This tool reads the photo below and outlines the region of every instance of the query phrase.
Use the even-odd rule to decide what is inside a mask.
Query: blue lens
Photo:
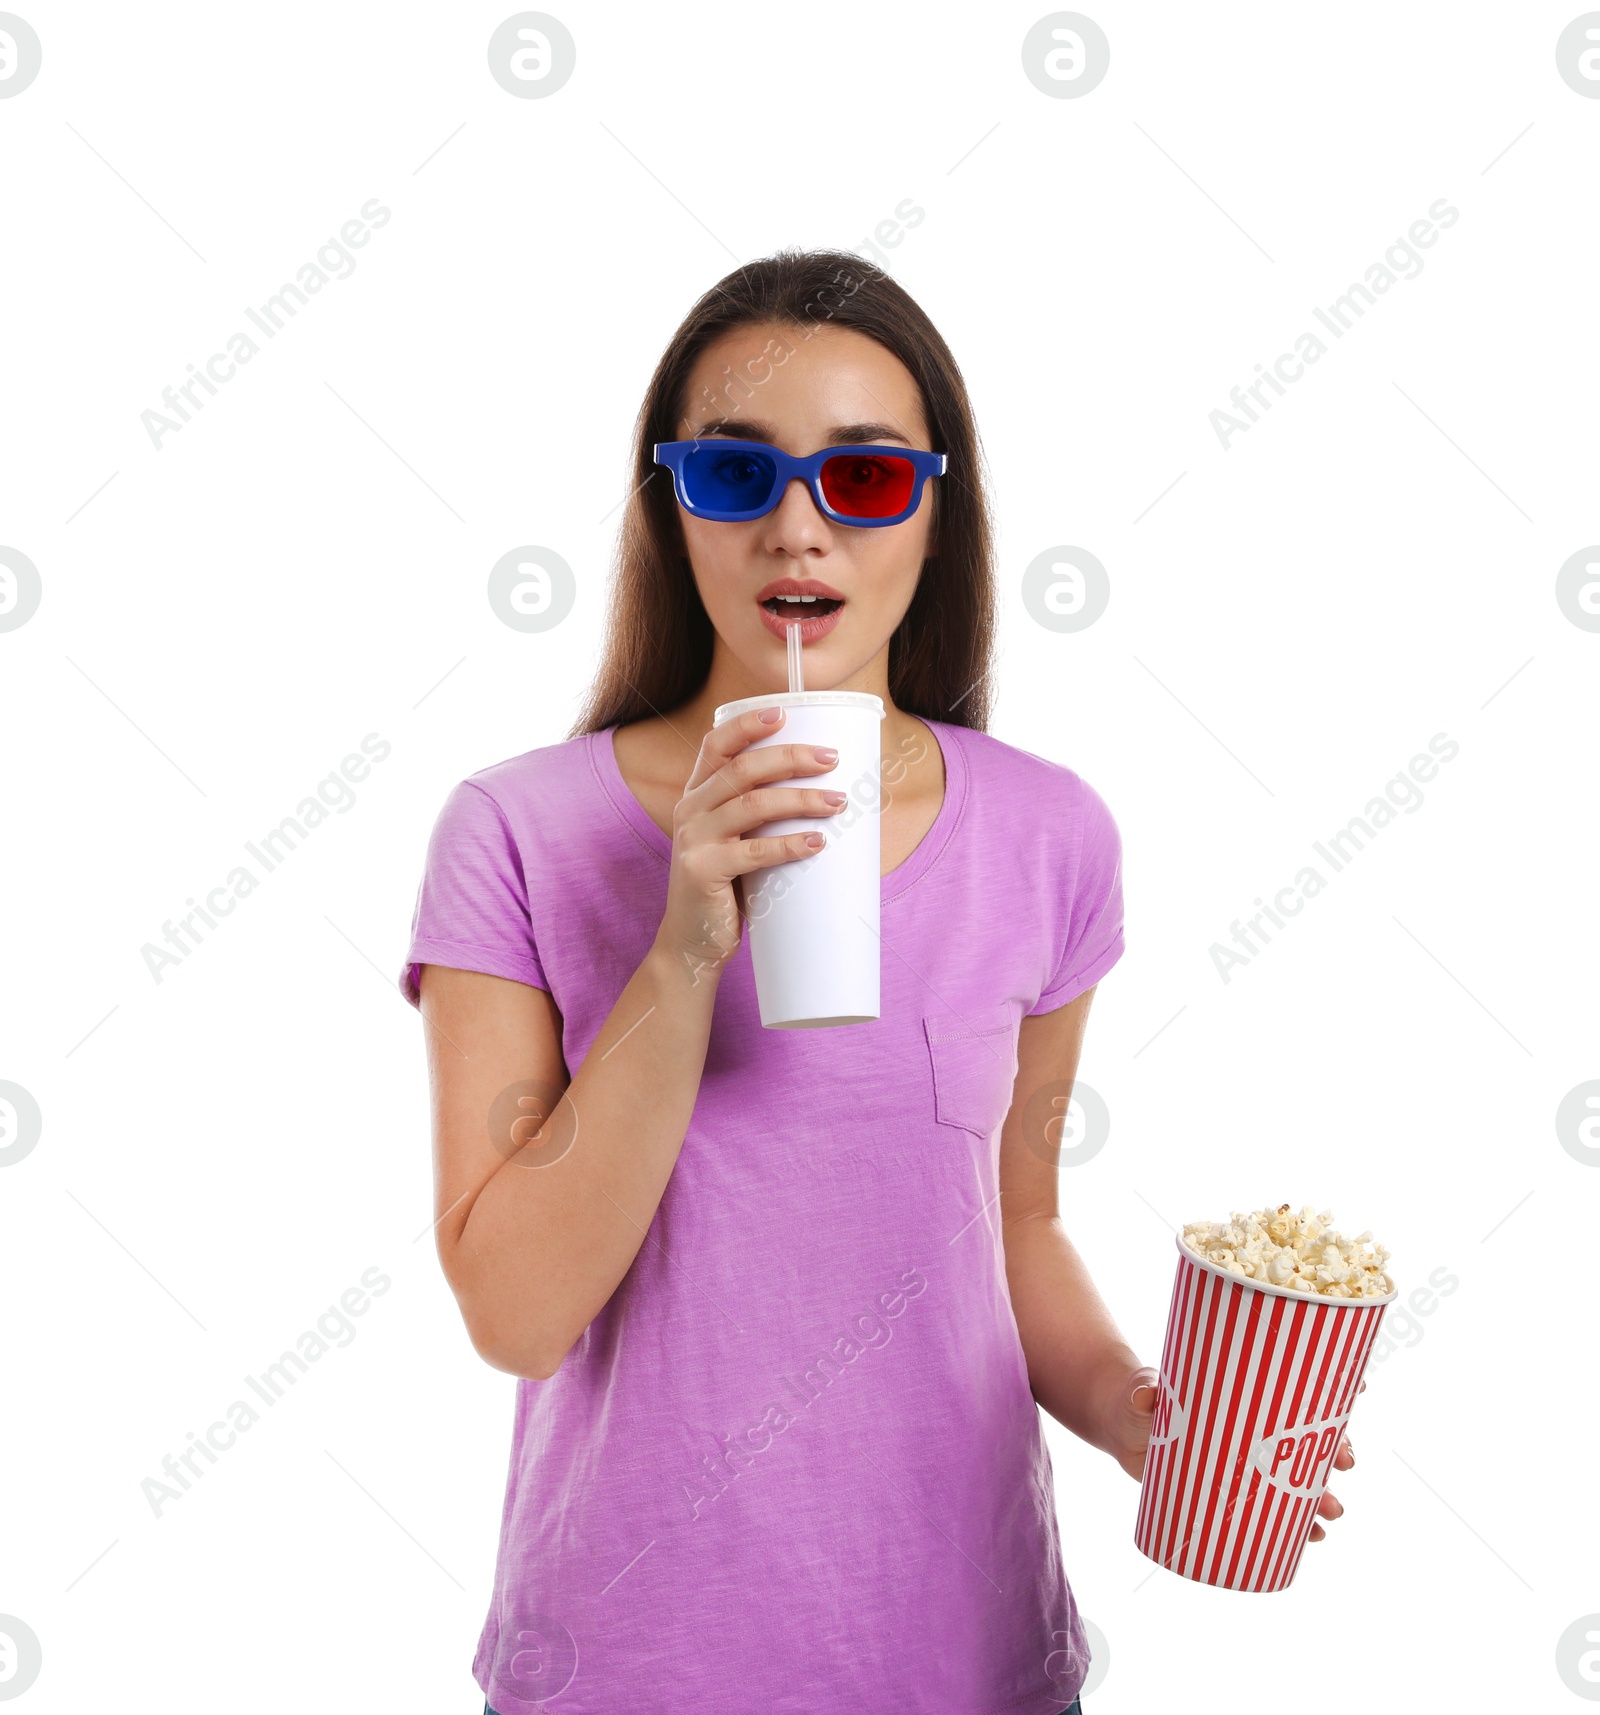
[[[770,497],[776,477],[776,464],[769,456],[744,449],[719,448],[710,444],[689,450],[682,463],[682,484],[692,506],[711,511],[742,512],[759,510]]]

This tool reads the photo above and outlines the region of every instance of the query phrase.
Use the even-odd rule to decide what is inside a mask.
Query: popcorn
[[[1382,1297],[1394,1291],[1393,1279],[1384,1266],[1391,1252],[1373,1241],[1370,1229],[1348,1238],[1334,1226],[1332,1210],[1316,1211],[1306,1204],[1296,1216],[1286,1202],[1275,1210],[1269,1208],[1247,1214],[1236,1211],[1223,1223],[1193,1222],[1183,1227],[1182,1241],[1191,1252],[1239,1277],[1305,1294],[1344,1299]]]
[[[1295,1267],[1288,1253],[1280,1249],[1268,1258],[1265,1267],[1265,1278],[1268,1283],[1281,1286],[1286,1284],[1295,1271]]]

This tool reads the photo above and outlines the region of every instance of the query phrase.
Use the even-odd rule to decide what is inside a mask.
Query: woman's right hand
[[[752,710],[707,732],[673,819],[673,846],[667,903],[655,943],[688,967],[697,983],[703,973],[716,974],[739,947],[743,917],[734,885],[736,877],[767,866],[810,856],[826,842],[823,835],[804,832],[750,839],[742,837],[749,829],[774,820],[801,815],[832,816],[844,807],[846,793],[823,787],[773,787],[765,782],[813,773],[821,775],[837,767],[836,754],[821,760],[810,744],[775,744],[750,750],[751,741],[782,727],[783,709]],[[762,721],[762,713],[779,715],[777,721]]]

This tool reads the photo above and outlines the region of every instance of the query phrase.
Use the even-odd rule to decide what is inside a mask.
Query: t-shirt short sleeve
[[[550,990],[534,942],[525,869],[516,841],[500,805],[486,790],[465,779],[453,789],[433,827],[415,909],[407,959],[400,976],[401,992],[413,1006],[419,1005],[419,966],[425,963],[495,975]]]
[[[1076,821],[1080,831],[1064,947],[1049,982],[1028,1016],[1059,1009],[1098,982],[1124,952],[1120,832],[1101,795],[1079,777]]]

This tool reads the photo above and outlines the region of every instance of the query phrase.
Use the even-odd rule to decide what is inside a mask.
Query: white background
[[[1597,1076],[1596,725],[1600,638],[1560,610],[1556,570],[1600,536],[1593,329],[1600,110],[1556,74],[1566,5],[1090,6],[1112,45],[1109,75],[1081,98],[1050,99],[1022,74],[1030,7],[560,6],[578,69],[549,99],[515,100],[487,74],[486,43],[507,12],[473,6],[58,7],[20,0],[44,47],[38,80],[0,108],[6,325],[0,541],[39,567],[41,608],[0,642],[6,817],[0,1073],[41,1105],[42,1141],[0,1176],[4,1485],[0,1601],[44,1649],[24,1710],[480,1710],[467,1670],[489,1600],[515,1383],[475,1358],[433,1254],[422,1026],[395,989],[431,821],[464,774],[566,735],[596,659],[631,424],[651,368],[690,302],[737,263],[791,244],[857,245],[907,197],[926,213],[886,258],[950,343],[971,386],[998,508],[1004,609],[994,734],[1076,768],[1110,803],[1124,839],[1128,951],[1096,996],[1081,1073],[1113,1115],[1107,1147],[1063,1178],[1066,1223],[1128,1338],[1153,1362],[1165,1327],[1175,1224],[1291,1200],[1388,1243],[1403,1293],[1443,1268],[1460,1283],[1370,1375],[1335,1491],[1348,1507],[1281,1595],[1230,1595],[1162,1572],[1132,1547],[1137,1488],[1102,1455],[1049,1425],[1068,1576],[1106,1645],[1084,1704],[1091,1715],[1265,1697],[1383,1707],[1577,1709],[1555,1666],[1560,1635],[1600,1606],[1594,1549],[1597,1169],[1557,1141],[1557,1103]],[[158,985],[140,953],[372,732],[393,749],[337,814]],[[393,1282],[336,1349],[157,1518],[140,1487],[372,1266]],[[375,196],[393,213],[356,260],[158,451],[140,420]],[[1324,358],[1224,451],[1208,420],[1443,196],[1460,219]],[[1257,957],[1222,981],[1210,952],[1440,734],[1460,753]],[[558,551],[578,575],[576,608],[552,633],[511,631],[485,599],[489,566],[525,542]],[[1047,631],[1022,606],[1022,570],[1053,544],[1086,548],[1108,568],[1110,607],[1081,633]]]

